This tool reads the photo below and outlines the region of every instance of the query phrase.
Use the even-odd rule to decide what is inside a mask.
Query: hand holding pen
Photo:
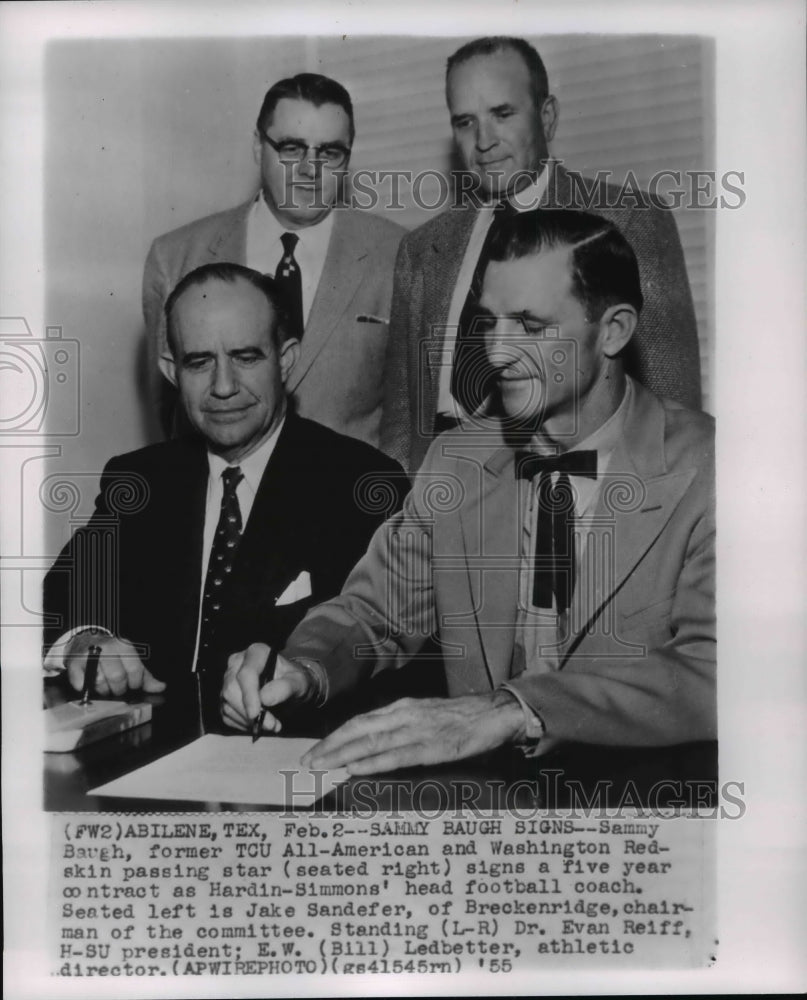
[[[95,687],[98,670],[99,662],[102,650],[100,645],[94,644],[89,647],[84,676],[84,680],[80,698],[78,702],[79,706],[88,706],[91,704],[90,695]]]
[[[260,688],[263,688],[267,683],[273,679],[277,663],[278,655],[277,649],[272,648],[265,666],[260,676],[259,682]],[[255,717],[252,723],[251,733],[252,737],[252,743],[256,742],[262,733],[268,709],[266,707],[262,707],[259,713]]]
[[[139,657],[136,647],[128,641],[96,629],[89,628],[78,633],[70,639],[63,657],[70,686],[84,698],[92,694],[102,697],[120,698],[130,691],[142,691],[146,693],[158,693],[165,690],[166,684],[151,674]],[[98,654],[97,659],[92,659],[94,649]]]
[[[257,642],[244,651],[230,655],[221,693],[222,718],[228,726],[251,734],[254,741],[262,733],[279,732],[282,728],[282,723],[274,709],[287,703],[303,700],[309,693],[311,678],[304,669],[265,644]]]

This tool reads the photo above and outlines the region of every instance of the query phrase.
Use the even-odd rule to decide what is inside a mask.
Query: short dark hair
[[[283,98],[304,100],[317,107],[327,103],[335,104],[343,108],[349,119],[351,145],[355,136],[354,112],[351,98],[347,90],[338,82],[321,74],[309,73],[300,73],[293,77],[280,80],[271,87],[266,93],[257,119],[256,126],[259,132],[269,127],[277,104]]]
[[[627,302],[640,313],[643,303],[638,265],[633,249],[619,229],[602,217],[582,211],[544,208],[515,214],[498,223],[490,245],[490,260],[504,261],[528,257],[550,249],[566,247],[570,249],[570,262],[573,295],[583,304],[588,322],[596,322],[610,306]]]
[[[177,302],[189,288],[205,284],[216,280],[232,284],[239,279],[246,281],[262,293],[270,304],[273,318],[270,332],[274,342],[278,348],[289,338],[291,326],[288,321],[288,310],[284,296],[275,280],[270,276],[234,262],[222,262],[205,264],[191,271],[182,278],[173,289],[165,302],[164,311],[166,319],[166,333],[169,349],[175,354],[175,342],[172,318],[173,309]]]
[[[446,66],[446,85],[451,71],[458,65],[480,55],[489,55],[508,50],[520,55],[529,73],[531,93],[535,110],[539,110],[549,94],[548,76],[543,62],[537,50],[525,39],[507,36],[491,36],[476,39],[463,45],[448,58]]]

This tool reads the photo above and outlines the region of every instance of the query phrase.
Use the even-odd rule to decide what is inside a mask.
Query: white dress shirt
[[[243,476],[236,489],[242,522],[242,535],[246,528],[256,495],[269,460],[273,452],[285,421],[285,415],[277,428],[257,449],[246,457],[231,465],[222,458],[210,452],[207,456],[209,470],[203,534],[199,607],[193,665],[195,672],[198,653],[204,585],[216,530],[220,514],[223,491],[222,473],[229,467],[240,467]]]
[[[537,481],[519,480],[523,512],[522,555],[519,576],[519,596],[513,654],[510,676],[514,677],[524,673],[543,673],[559,670],[559,649],[570,627],[569,609],[559,615],[556,608],[535,608],[532,603],[535,544],[538,518]],[[575,445],[572,451],[597,451],[597,479],[572,474],[569,478],[574,492],[576,581],[580,580],[580,569],[583,562],[588,532],[606,476],[614,447],[621,436],[632,395],[632,388],[628,380],[623,398],[617,409],[608,420],[584,440]],[[543,726],[518,692],[505,683],[503,687],[517,698],[525,711],[528,737],[536,738]],[[555,471],[551,476],[554,487],[560,474]]]
[[[201,610],[206,574],[220,512],[223,493],[222,474],[229,464],[220,457],[208,452],[208,476],[202,550],[200,588],[198,604],[199,608],[193,662],[194,672],[196,668],[201,621]],[[241,469],[243,476],[236,489],[242,521],[242,533],[246,527],[266,466],[273,452],[285,421],[285,415],[275,430],[255,451],[234,465]],[[70,641],[75,635],[96,627],[101,634],[112,635],[109,631],[88,623],[76,627],[63,634],[49,649],[44,660],[44,669],[47,674],[59,673],[65,668],[64,659]]]
[[[496,201],[492,201],[478,211],[458,275],[449,309],[442,351],[438,390],[437,413],[461,419],[465,414],[463,408],[451,395],[451,376],[458,326],[485,238],[492,222]],[[510,203],[518,212],[538,208],[547,186],[552,163],[550,162],[533,184],[515,193]]]
[[[303,322],[307,322],[310,311],[321,277],[333,228],[333,211],[329,212],[323,220],[314,225],[296,230],[286,229],[270,210],[261,192],[250,209],[247,220],[246,249],[246,265],[261,273],[274,276],[284,253],[281,237],[286,232],[294,232],[298,239],[293,253],[301,273],[303,308]]]

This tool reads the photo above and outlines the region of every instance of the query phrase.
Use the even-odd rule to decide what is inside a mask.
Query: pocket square
[[[361,314],[356,316],[356,322],[361,323],[378,324],[383,325],[389,323],[389,319],[370,314]]]
[[[311,596],[312,591],[310,577],[308,571],[304,571],[299,574],[297,578],[289,584],[275,602],[276,606],[291,604]]]

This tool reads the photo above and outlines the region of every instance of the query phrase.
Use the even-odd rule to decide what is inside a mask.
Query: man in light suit
[[[558,103],[549,91],[546,71],[536,50],[521,38],[481,38],[460,48],[447,62],[446,92],[455,144],[467,178],[477,187],[465,190],[459,203],[404,237],[396,266],[380,447],[412,470],[419,468],[434,433],[444,430],[484,404],[486,384],[482,365],[470,359],[471,387],[458,385],[457,350],[478,292],[477,271],[494,218],[496,202],[514,211],[538,207],[579,208],[595,212],[615,223],[631,243],[638,259],[645,299],[644,313],[626,361],[628,372],[659,395],[669,396],[690,407],[700,406],[700,364],[695,315],[678,232],[671,213],[653,205],[645,195],[637,208],[634,193],[620,203],[618,187],[572,176],[547,152],[558,122]]]
[[[338,204],[354,137],[353,109],[349,94],[339,83],[321,75],[304,73],[278,82],[267,92],[257,120],[253,151],[261,173],[261,190],[245,204],[186,225],[155,240],[146,260],[143,284],[143,306],[153,370],[166,348],[163,307],[170,291],[184,274],[205,263],[233,261],[276,276],[286,287],[301,344],[299,359],[286,386],[299,414],[377,447],[379,441],[383,368],[387,342],[394,260],[404,229],[385,219]]]
[[[273,680],[259,689],[258,676],[268,650],[259,644],[231,657],[224,686],[224,721],[243,729],[261,708],[304,697],[324,702],[387,667],[397,667],[417,654],[426,637],[436,630],[444,653],[449,699],[404,700],[349,721],[317,746],[303,762],[326,767],[346,764],[354,775],[453,760],[516,743],[536,755],[569,743],[616,747],[669,747],[716,738],[714,597],[713,420],[655,396],[625,375],[621,357],[635,329],[642,301],[636,258],[620,231],[594,214],[542,209],[507,220],[492,243],[479,312],[501,415],[465,423],[435,439],[402,510],[379,530],[339,597],[311,611],[289,638]]]
[[[171,355],[164,363],[166,374],[175,384],[194,434],[116,457],[105,468],[93,518],[69,543],[45,579],[47,667],[65,669],[73,688],[81,688],[89,646],[101,646],[98,693],[119,695],[129,688],[162,691],[195,705],[197,684],[207,727],[219,722],[219,694],[226,657],[251,639],[282,644],[310,606],[337,593],[383,517],[399,508],[409,483],[398,465],[371,447],[288,412],[284,390],[300,348],[296,339],[287,337],[275,281],[236,264],[205,265],[182,279],[165,306]]]

